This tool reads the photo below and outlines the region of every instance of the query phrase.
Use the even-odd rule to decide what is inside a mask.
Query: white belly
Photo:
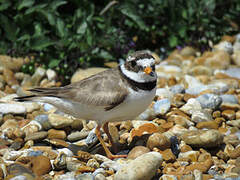
[[[154,90],[148,91],[144,91],[140,90],[138,91],[134,91],[131,89],[129,89],[130,95],[128,95],[124,102],[120,104],[112,109],[108,111],[105,110],[103,106],[98,106],[98,107],[79,103],[61,99],[53,97],[41,97],[40,101],[46,102],[52,104],[58,108],[59,110],[71,115],[76,116],[74,117],[89,120],[94,120],[100,125],[106,123],[104,122],[119,121],[131,120],[133,119],[141,113],[149,106],[152,101],[154,97],[156,92],[156,88],[152,89]]]
[[[131,120],[133,119],[145,110],[151,103],[155,95],[156,89],[156,88],[151,91],[143,91],[141,90],[137,91],[129,90],[131,91],[130,95],[126,98],[124,102],[116,107],[110,111],[109,112],[105,112],[105,115],[102,120],[104,122],[103,123],[107,121],[118,121]]]

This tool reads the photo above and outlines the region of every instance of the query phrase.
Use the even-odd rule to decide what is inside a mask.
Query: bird
[[[38,88],[28,89],[33,94],[29,95],[16,97],[15,100],[20,102],[27,101],[31,101],[47,103],[51,104],[63,112],[78,118],[96,121],[97,125],[95,131],[97,137],[105,151],[107,158],[112,159],[126,157],[126,155],[115,155],[109,150],[101,136],[101,127],[108,137],[109,141],[113,146],[113,141],[108,128],[108,123],[111,122],[132,120],[144,111],[151,103],[155,97],[157,84],[157,75],[155,71],[155,59],[149,51],[141,50],[143,51],[137,51],[127,56],[125,62],[114,68],[111,68],[74,83],[62,87]]]

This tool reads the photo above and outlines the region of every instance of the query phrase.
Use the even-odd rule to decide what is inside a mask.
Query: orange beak
[[[152,72],[152,68],[150,67],[146,67],[144,70],[144,71],[146,74],[150,74]]]

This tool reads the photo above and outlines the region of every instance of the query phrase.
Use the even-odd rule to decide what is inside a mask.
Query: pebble
[[[154,133],[148,138],[147,143],[147,147],[152,150],[156,147],[157,148],[161,150],[166,150],[164,149],[170,148],[171,144],[170,140],[167,137],[160,133]]]
[[[65,128],[66,127],[71,126],[71,124],[72,124],[74,120],[70,118],[66,117],[56,114],[49,114],[48,116],[49,122],[51,126],[57,129]]]
[[[94,180],[106,180],[106,177],[102,174],[100,173],[96,175]]]
[[[98,139],[95,133],[95,129],[94,129],[90,131],[86,139],[85,140],[86,144],[91,145],[91,144],[95,144],[98,140]]]
[[[89,131],[76,131],[71,133],[67,136],[67,139],[70,141],[74,141],[81,140],[87,137],[89,133]]]
[[[134,120],[128,121],[109,123],[110,132],[113,136],[114,142],[118,145],[120,153],[128,154],[127,158],[120,158],[112,160],[103,155],[103,150],[95,134],[96,121],[90,121],[84,124],[85,120],[73,118],[61,112],[51,105],[32,102],[22,103],[13,101],[14,96],[27,94],[25,89],[29,89],[34,86],[45,87],[60,86],[61,82],[55,82],[58,78],[56,72],[50,69],[46,70],[39,67],[33,76],[17,72],[21,66],[17,66],[18,61],[23,63],[24,59],[8,58],[10,62],[2,60],[0,55],[0,173],[0,179],[52,179],[56,180],[67,179],[71,180],[82,179],[110,180],[117,179],[173,179],[180,179],[184,180],[193,179],[199,180],[212,179],[232,179],[238,177],[240,172],[240,100],[240,86],[239,51],[239,36],[224,36],[221,41],[227,41],[234,45],[232,56],[225,42],[214,46],[214,51],[198,52],[190,47],[183,47],[172,52],[166,60],[160,60],[156,66],[158,79],[156,96],[150,106]],[[90,68],[78,72],[74,82],[106,69],[104,68]],[[107,135],[102,133],[104,141],[108,141]],[[6,65],[14,60],[16,64]]]
[[[235,65],[240,66],[240,50],[236,50],[236,52],[235,50],[232,56],[232,59]]]
[[[210,129],[218,129],[219,125],[220,124],[215,121],[206,121],[204,122],[198,122],[196,126],[198,129],[205,129],[203,128]]]
[[[161,154],[157,152],[150,152],[142,155],[133,160],[119,170],[117,172],[114,177],[114,180],[125,180],[127,176],[129,178],[127,179],[136,180],[151,180],[152,177],[156,174],[157,170],[160,166],[163,160]]]
[[[204,94],[199,96],[195,99],[198,100],[201,105],[202,108],[206,108],[213,109],[213,110],[218,108],[222,102],[222,100],[221,96],[220,96],[213,94]]]
[[[41,67],[39,67],[34,71],[36,72],[32,75],[31,80],[33,86],[38,86],[43,77],[45,76],[46,70]]]
[[[143,154],[150,152],[150,149],[144,146],[135,146],[128,154],[127,158],[130,159],[135,159]]]
[[[52,105],[47,103],[44,103],[43,106],[44,111],[48,112],[48,111],[57,109]]]
[[[156,101],[153,107],[154,109],[155,114],[158,115],[162,115],[166,114],[169,110],[171,106],[171,101],[170,103],[169,99],[165,98],[166,99],[163,99]]]
[[[35,174],[39,176],[49,173],[52,169],[51,163],[49,158],[45,156],[39,155],[41,156],[37,156],[33,158],[32,158],[31,162],[31,166],[32,170],[34,173]]]
[[[46,72],[47,77],[49,81],[56,80],[57,79],[57,75],[55,71],[51,69],[48,69]]]
[[[178,155],[179,158],[184,158],[188,159],[192,162],[197,162],[198,160],[198,156],[199,158],[200,152],[198,151],[186,151],[188,152],[183,152],[179,153],[179,157]]]
[[[36,116],[33,121],[35,121],[40,124],[39,126],[41,127],[40,130],[44,129],[45,130],[49,130],[51,127],[52,129],[52,127],[49,121],[48,116],[47,114],[42,114],[37,116]]]
[[[240,128],[240,119],[235,120],[228,121],[225,123],[234,127]]]
[[[78,69],[73,75],[71,79],[71,83],[77,82],[92,75],[93,75],[106,70],[108,68],[93,67],[94,68],[82,69]]]
[[[22,105],[18,104],[6,103],[0,103],[0,113],[3,114],[25,114],[27,111],[26,107]]]
[[[175,156],[179,156],[178,155],[180,152],[180,147],[178,138],[176,136],[172,136],[170,139],[171,145],[171,150]]]
[[[166,163],[171,163],[175,161],[176,159],[176,157],[171,150],[172,149],[167,149],[161,152],[162,151],[160,151],[162,155],[164,161],[168,162]]]
[[[184,93],[185,91],[184,87],[181,85],[175,85],[171,87],[170,90],[172,93],[176,94],[180,93]]]
[[[86,174],[81,174],[76,176],[76,180],[94,180],[95,179],[93,175],[92,174],[84,173]]]
[[[199,76],[203,75],[210,76],[213,74],[213,70],[211,68],[201,65],[199,65],[194,67],[190,70],[190,74],[195,76]]]
[[[234,95],[228,94],[224,94],[219,96],[221,97],[223,102],[226,103],[238,104],[238,100],[236,96]]]
[[[230,55],[226,52],[222,50],[220,50],[213,53],[212,52],[212,56],[205,59],[205,63],[203,63],[207,66],[211,67],[213,69],[223,69],[227,68],[230,64],[231,58],[230,60]]]
[[[0,67],[2,67],[10,69],[14,71],[20,70],[20,69],[24,64],[29,63],[30,59],[29,57],[23,58],[17,58],[4,55],[0,55]]]
[[[136,119],[139,120],[148,120],[153,119],[154,116],[155,118],[155,113],[153,108],[152,107],[148,107],[145,111],[140,114]]]
[[[181,139],[187,144],[194,147],[206,147],[204,148],[216,147],[222,144],[223,142],[223,136],[219,131],[215,130],[198,130],[194,131],[189,131],[181,135]]]
[[[214,44],[213,51],[221,51],[222,50],[230,54],[232,54],[233,50],[233,46],[232,43],[231,43],[227,41],[221,41],[221,42],[215,45]]]
[[[240,68],[229,68],[227,69],[223,71],[221,71],[231,77],[235,78],[240,79],[240,73],[239,75]]]
[[[187,114],[191,115],[194,111],[199,110],[203,109],[202,108],[201,105],[196,99],[192,98],[190,98],[185,105],[184,105],[179,109],[182,111]]]
[[[26,109],[27,113],[31,113],[32,112],[40,109],[40,105],[38,103],[34,102],[25,102],[20,104],[23,105]]]
[[[8,179],[9,176],[9,178],[11,177],[15,177],[13,176],[17,177],[17,176],[22,174],[22,176],[27,175],[29,177],[30,175],[30,179],[34,180],[32,179],[34,179],[34,175],[31,171],[31,170],[22,165],[18,163],[12,163],[14,164],[10,164],[7,168],[8,172],[8,176],[4,179]]]
[[[11,86],[19,84],[18,83],[18,82],[15,77],[13,71],[9,70],[11,69],[4,68],[3,73],[3,77],[6,83]]]
[[[66,139],[67,136],[65,131],[61,130],[50,129],[49,131],[48,129],[48,134],[47,138],[50,139],[62,139],[62,140]]]
[[[159,88],[156,90],[156,94],[160,99],[164,99],[165,98],[171,100],[173,96],[173,94],[169,89],[165,88]]]
[[[100,167],[99,163],[94,159],[89,159],[86,165],[88,166],[96,169]]]
[[[236,117],[235,111],[231,110],[225,110],[223,111],[222,112],[222,117],[223,117],[228,120],[234,120]]]
[[[212,117],[210,113],[208,112],[210,111],[202,110],[193,110],[192,113],[191,120],[196,123],[208,121],[212,121]]]
[[[173,175],[163,174],[165,175],[163,175],[158,179],[161,180],[178,180],[177,176]]]
[[[25,138],[24,140],[27,141],[31,140],[36,141],[40,141],[46,138],[48,134],[48,132],[44,131],[38,131],[40,132],[36,132],[32,134],[28,134]]]

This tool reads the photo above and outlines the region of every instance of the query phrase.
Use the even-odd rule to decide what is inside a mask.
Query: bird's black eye
[[[132,67],[136,66],[136,61],[131,61],[131,65]]]

